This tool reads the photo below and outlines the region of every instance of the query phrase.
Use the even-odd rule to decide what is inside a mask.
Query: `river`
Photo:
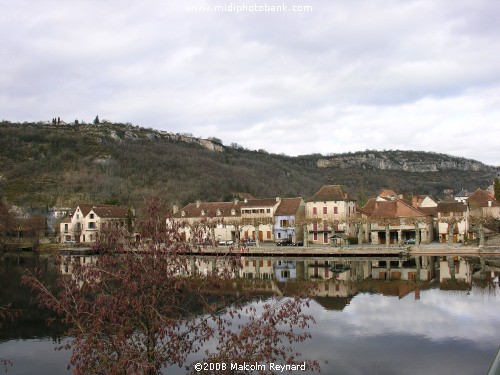
[[[424,256],[410,259],[388,258],[354,258],[276,259],[244,258],[240,277],[270,279],[278,287],[289,280],[312,279],[318,284],[318,291],[308,312],[314,316],[317,322],[311,329],[312,339],[297,346],[305,358],[319,360],[324,374],[486,374],[500,344],[500,291],[498,281],[500,270],[500,257],[453,257]],[[63,329],[60,325],[47,326],[44,321],[50,314],[32,304],[30,292],[20,285],[20,276],[24,267],[31,267],[36,263],[48,271],[47,282],[54,282],[58,274],[47,260],[38,260],[34,257],[25,257],[19,266],[15,258],[2,258],[0,279],[1,285],[0,305],[11,303],[24,311],[14,322],[5,321],[0,331],[0,356],[11,361],[12,365],[7,367],[8,374],[68,374],[67,365],[70,353],[64,350],[54,350],[57,345],[64,342]],[[165,373],[184,374],[184,369],[168,369]],[[201,273],[207,262],[201,261],[197,263]]]

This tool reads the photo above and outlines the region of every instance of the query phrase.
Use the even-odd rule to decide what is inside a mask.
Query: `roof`
[[[492,207],[500,207],[500,203],[499,203],[490,196],[488,192],[479,188],[476,191],[470,195],[468,199],[468,203],[471,208]],[[489,204],[490,200],[491,202],[491,207]]]
[[[401,217],[416,217],[429,216],[427,214],[400,199],[389,199],[387,197],[385,201],[375,201],[374,209],[370,217],[373,218],[382,219],[386,218],[391,219]]]
[[[235,201],[231,202],[210,202],[190,203],[181,209],[176,213],[172,216],[178,218],[183,217],[181,212],[185,213],[184,217],[212,217],[219,216],[226,217],[230,216],[235,217],[239,217],[241,207],[244,202],[240,201]],[[232,210],[235,210],[235,215],[232,215]],[[216,215],[219,209],[220,215]],[[204,212],[204,215],[201,213]]]
[[[297,198],[282,198],[278,207],[275,213],[275,216],[282,215],[280,216],[289,215],[295,215],[299,209],[300,206],[303,201],[304,200],[300,197],[295,197]]]
[[[70,216],[66,216],[65,218],[61,220],[61,223],[71,223],[71,218]]]
[[[76,207],[81,209],[79,210],[82,212],[83,216],[86,216],[94,206],[91,204],[80,204]]]
[[[125,218],[129,216],[129,209],[127,208],[117,206],[109,205],[98,205],[92,207],[92,211],[98,216],[102,218]]]
[[[387,189],[385,189],[381,191],[378,196],[381,197],[398,197],[398,196],[393,190]]]
[[[343,201],[350,200],[346,192],[342,189],[340,185],[325,185],[317,192],[313,196],[307,200],[307,202],[326,201]]]
[[[437,211],[440,212],[465,212],[466,210],[466,205],[460,202],[439,202],[437,207]]]
[[[469,192],[467,190],[463,190],[463,188],[461,191],[455,194],[455,197],[461,198],[464,197],[462,198],[467,198],[469,196]]]
[[[374,212],[376,203],[376,198],[370,198],[362,208],[362,210],[365,212],[362,212],[369,216]]]
[[[92,211],[100,217],[105,218],[123,218],[128,217],[129,213],[129,208],[120,207],[115,205],[109,205],[101,204],[97,205],[87,204],[80,204],[76,207],[82,212],[83,216],[87,216],[90,211]]]
[[[437,216],[437,212],[438,212],[437,206],[435,207],[418,207],[418,210],[422,212],[427,215],[433,216]]]
[[[261,199],[248,199],[242,202],[242,207],[273,207],[279,202],[278,198],[263,198]]]

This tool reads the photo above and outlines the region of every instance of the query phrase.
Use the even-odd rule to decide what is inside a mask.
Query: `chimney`
[[[202,201],[198,200],[196,202],[196,207],[199,208],[201,204],[201,202]]]
[[[281,198],[280,197],[276,197],[276,202],[280,202],[281,200]]]
[[[234,198],[234,203],[236,206],[239,202],[239,198]]]
[[[173,205],[172,212],[173,210],[173,214],[176,214],[178,211],[179,210],[177,205]]]
[[[347,200],[349,199],[348,196],[347,192],[344,192],[344,199]]]
[[[413,196],[412,199],[412,205],[414,208],[418,208],[418,198],[415,196]]]
[[[244,200],[244,203],[248,203],[248,199],[246,197]]]

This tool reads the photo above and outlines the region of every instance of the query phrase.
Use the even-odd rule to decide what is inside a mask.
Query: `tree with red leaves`
[[[70,341],[65,347],[73,349],[70,364],[76,374],[158,374],[172,366],[186,367],[188,372],[194,372],[188,361],[198,357],[200,362],[226,362],[226,369],[220,368],[218,373],[234,373],[228,363],[258,362],[262,363],[305,364],[309,370],[319,370],[318,362],[302,359],[293,349],[293,344],[310,338],[308,328],[315,320],[303,311],[309,304],[308,296],[279,297],[273,296],[263,300],[255,288],[257,282],[239,279],[240,259],[235,255],[208,259],[192,252],[190,244],[181,241],[178,229],[186,224],[173,221],[166,225],[165,206],[155,202],[147,205],[136,228],[140,241],[123,228],[111,228],[101,231],[97,248],[101,252],[91,263],[72,262],[72,276],[60,276],[57,290],[51,290],[40,281],[39,275],[31,273],[25,274],[24,281],[35,290],[40,304],[53,310],[69,325],[68,334]],[[211,264],[200,273],[200,264]],[[268,368],[259,373],[270,373]]]

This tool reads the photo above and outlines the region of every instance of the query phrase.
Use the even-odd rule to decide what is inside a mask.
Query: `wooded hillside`
[[[449,169],[434,171],[413,172],[393,169],[381,169],[371,165],[356,163],[338,165],[334,162],[320,164],[318,160],[333,159],[319,154],[294,157],[244,149],[236,145],[223,147],[217,139],[201,140],[185,135],[167,133],[125,124],[104,123],[94,124],[59,125],[39,123],[12,123],[4,121],[0,125],[0,191],[9,203],[25,207],[40,208],[54,206],[71,206],[78,202],[117,203],[124,205],[138,205],[149,196],[162,196],[173,203],[181,205],[197,200],[226,200],[240,193],[247,193],[256,197],[291,196],[309,197],[324,184],[342,184],[354,198],[362,199],[375,195],[381,188],[388,187],[398,192],[439,195],[446,189],[473,189],[489,186],[495,174],[495,168],[470,160],[479,166],[477,170]],[[422,160],[436,159],[437,164],[445,157],[462,165],[465,159],[430,153],[420,153]],[[382,156],[392,160],[406,155],[404,151],[388,151]],[[350,153],[335,156],[351,159],[364,153]]]

